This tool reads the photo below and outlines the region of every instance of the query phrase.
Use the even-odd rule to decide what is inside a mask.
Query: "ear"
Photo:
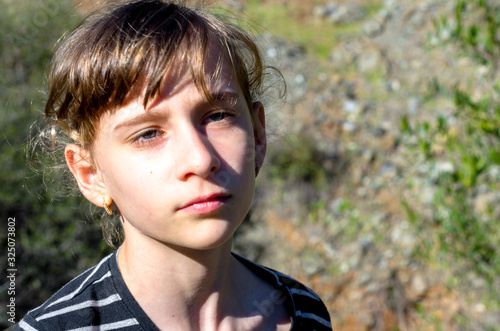
[[[263,104],[260,102],[255,102],[253,105],[254,130],[255,152],[255,159],[259,166],[262,166],[265,157],[267,146],[265,126],[265,113]]]
[[[68,167],[74,176],[83,195],[91,202],[100,207],[103,207],[104,201],[107,205],[111,204],[112,200],[108,193],[99,171],[92,163],[90,152],[74,144],[69,144],[65,149],[65,156]]]

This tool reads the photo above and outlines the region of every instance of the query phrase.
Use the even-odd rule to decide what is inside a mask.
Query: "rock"
[[[313,11],[314,16],[318,17],[323,19],[327,17],[333,13],[338,10],[339,5],[335,3],[331,3],[324,6],[316,6]]]
[[[389,10],[394,10],[399,5],[400,1],[396,0],[385,0],[384,3],[385,8],[387,8]]]
[[[367,188],[363,187],[359,187],[356,191],[356,194],[361,198],[363,198],[367,196],[368,192]]]
[[[346,132],[352,133],[355,132],[358,128],[358,126],[354,123],[347,121],[345,121],[342,125],[342,129]]]
[[[386,129],[385,129],[381,127],[372,127],[371,126],[370,131],[374,137],[379,138],[383,137],[386,133]]]
[[[411,97],[413,98],[409,98],[407,102],[407,110],[409,114],[414,115],[418,113],[419,108],[421,104],[420,98],[416,97]]]
[[[487,174],[492,181],[500,181],[500,166],[494,165],[496,166],[490,166],[488,169]]]
[[[362,108],[359,102],[353,100],[348,99],[343,102],[343,108],[346,114],[355,114],[360,112]]]
[[[488,214],[490,210],[500,209],[496,206],[500,206],[500,192],[485,192],[487,193],[482,193],[476,196],[473,203],[474,207],[474,212],[480,214]]]
[[[294,79],[294,82],[298,85],[303,85],[306,81],[306,79],[304,75],[302,74],[297,74]]]
[[[452,174],[455,170],[454,164],[448,161],[439,161],[434,164],[431,168],[429,173],[428,174],[429,178],[434,182],[436,182],[439,178],[441,176],[448,174]]]
[[[266,54],[268,58],[275,58],[277,57],[279,53],[277,48],[272,47],[272,48],[267,49]]]
[[[377,48],[373,47],[367,47],[357,56],[356,60],[358,68],[362,73],[377,73],[383,76],[387,74],[388,70],[388,64],[381,50]]]
[[[390,179],[395,177],[397,174],[397,169],[395,165],[389,162],[387,162],[383,164],[379,171],[377,176],[382,177],[386,179]]]
[[[427,186],[420,190],[419,199],[424,205],[430,206],[432,205],[434,201],[434,197],[436,192],[436,190],[434,186]]]
[[[368,37],[372,38],[377,36],[383,33],[385,26],[385,25],[375,20],[370,20],[370,21],[363,23],[362,28],[363,33],[365,33]]]
[[[424,24],[427,17],[428,16],[426,12],[421,10],[415,10],[409,18],[408,21],[411,26],[415,28],[419,28],[420,27]]]
[[[416,301],[424,297],[429,288],[428,284],[424,277],[419,273],[413,275],[410,282],[409,287],[407,290],[407,296],[410,300],[415,301]]]
[[[396,79],[394,79],[387,82],[386,87],[387,91],[390,92],[395,91],[399,91],[401,87],[401,83]]]
[[[362,30],[364,34],[371,38],[375,37],[383,33],[385,29],[387,23],[392,17],[392,12],[386,9],[382,9],[376,14],[370,17],[370,19],[362,25]]]
[[[346,273],[350,270],[350,267],[348,263],[346,262],[342,262],[340,265],[340,271],[345,274]]]
[[[328,19],[331,23],[336,24],[344,24],[353,22],[361,19],[367,14],[358,4],[352,3],[345,3],[340,6],[336,11],[329,15]]]
[[[486,310],[486,308],[484,304],[482,303],[476,303],[478,304],[474,305],[474,311],[478,313],[484,313]]]
[[[371,234],[366,234],[368,235],[364,235],[359,241],[359,243],[361,247],[363,252],[366,253],[366,249],[367,250],[372,246],[373,242],[373,235]]]
[[[366,12],[358,4],[350,3],[330,3],[324,6],[318,6],[314,8],[314,16],[318,17],[322,19],[326,19],[330,22],[334,24],[344,24],[352,22],[359,20],[365,16]]]

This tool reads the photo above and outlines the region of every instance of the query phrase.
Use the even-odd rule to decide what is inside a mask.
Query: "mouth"
[[[215,193],[217,194],[212,194],[205,196],[198,197],[190,201],[183,206],[176,210],[189,213],[200,214],[204,214],[213,212],[224,206],[224,205],[230,197],[229,195],[221,193]]]

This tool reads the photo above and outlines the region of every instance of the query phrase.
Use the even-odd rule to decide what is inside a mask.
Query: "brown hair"
[[[212,102],[205,80],[205,59],[208,47],[214,40],[221,45],[222,58],[229,59],[240,87],[249,106],[262,91],[264,73],[265,69],[258,48],[249,35],[234,25],[227,23],[197,7],[190,7],[177,1],[141,0],[119,4],[114,4],[89,16],[63,43],[54,56],[49,73],[49,95],[45,110],[46,116],[54,119],[72,139],[86,149],[91,150],[99,117],[103,112],[123,104],[131,91],[139,85],[146,90],[144,105],[158,94],[162,81],[174,62],[176,66],[188,65],[197,87]],[[219,59],[218,69],[211,75],[217,80],[222,63]]]

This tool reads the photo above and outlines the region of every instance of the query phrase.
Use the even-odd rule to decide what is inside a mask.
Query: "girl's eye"
[[[157,138],[161,136],[162,134],[159,130],[155,129],[151,129],[141,133],[132,140],[133,144],[143,145],[151,143]]]
[[[138,140],[147,140],[152,139],[158,136],[159,133],[158,130],[149,130],[138,137]]]
[[[227,112],[215,112],[217,113],[213,113],[208,116],[207,121],[218,122],[235,115],[233,115]]]

